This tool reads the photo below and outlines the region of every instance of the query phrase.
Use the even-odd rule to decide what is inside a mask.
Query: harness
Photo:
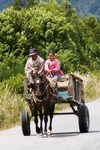
[[[49,88],[50,84],[49,81],[45,88],[43,92],[42,92],[40,96],[44,96],[43,98],[43,102],[41,99],[39,99],[36,97],[40,95],[34,93],[34,89],[32,93],[33,97],[33,101],[36,103],[42,103],[42,101],[44,104],[44,101],[47,101],[48,97],[46,97],[44,95],[48,88]]]

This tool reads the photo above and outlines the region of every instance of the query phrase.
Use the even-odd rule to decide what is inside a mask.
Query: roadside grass
[[[18,124],[19,120],[19,115],[20,111],[23,107],[23,100],[21,96],[16,94],[17,93],[12,93],[9,89],[7,85],[3,91],[0,90],[0,130],[8,128],[13,126],[17,124]]]
[[[24,101],[22,96],[17,94],[18,93],[12,93],[11,88],[10,90],[8,85],[6,85],[4,89],[1,89],[0,87],[0,130],[6,129],[12,127],[13,127],[19,124],[20,120],[20,111],[23,109],[27,109],[29,112],[29,110],[28,106],[25,106]],[[75,75],[79,76],[82,80],[83,78],[84,84],[84,88],[85,98],[86,104],[89,101],[93,100],[99,97],[100,97],[100,78],[99,73],[95,75],[91,74],[85,75],[80,75],[79,73],[75,73]],[[70,104],[58,104],[57,103],[56,108],[57,111],[65,109],[70,106],[68,105]]]
[[[84,88],[85,100],[86,102],[91,101],[95,99],[100,97],[100,73],[99,72],[94,74],[80,75],[79,73],[75,73],[75,75],[79,76],[82,80],[83,78]]]

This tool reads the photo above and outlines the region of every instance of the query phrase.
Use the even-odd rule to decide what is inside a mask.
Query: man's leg
[[[32,85],[26,77],[24,80],[24,97],[25,101],[33,99],[32,98]]]
[[[24,100],[27,101],[28,93],[28,79],[26,77],[24,80]]]

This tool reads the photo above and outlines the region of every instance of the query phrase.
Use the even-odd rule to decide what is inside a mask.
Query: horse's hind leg
[[[45,110],[44,113],[44,120],[45,124],[44,129],[44,136],[47,136],[47,128],[48,116],[47,112],[49,111]]]

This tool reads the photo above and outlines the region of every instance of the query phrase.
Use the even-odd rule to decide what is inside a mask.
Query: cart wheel
[[[22,110],[20,114],[21,116],[21,123],[23,135],[26,136],[30,135],[30,121],[28,112],[24,110]]]
[[[79,128],[81,133],[85,133],[89,131],[90,120],[89,117],[89,112],[87,106],[82,105],[82,106],[79,107]]]

